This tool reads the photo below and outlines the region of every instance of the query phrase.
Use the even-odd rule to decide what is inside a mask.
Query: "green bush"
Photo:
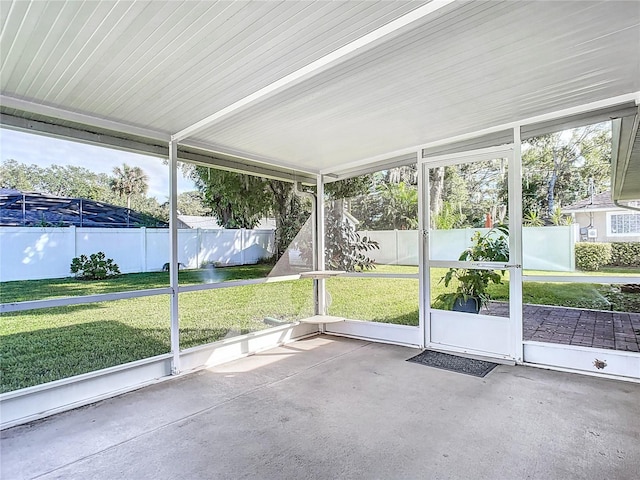
[[[612,252],[611,243],[580,242],[575,244],[575,251],[576,265],[578,269],[586,271],[597,271],[603,266],[608,264],[611,260]]]
[[[623,266],[636,267],[640,265],[640,242],[615,242],[611,244],[612,250],[610,265],[617,266]]]
[[[96,280],[103,279],[120,274],[118,265],[113,262],[113,259],[106,259],[104,252],[98,252],[89,256],[83,255],[73,258],[70,267],[71,273],[75,274],[76,277],[89,280]]]

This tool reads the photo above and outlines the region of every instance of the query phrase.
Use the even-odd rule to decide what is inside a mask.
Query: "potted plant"
[[[490,283],[501,284],[505,271],[498,272],[494,270],[482,269],[450,268],[440,280],[447,288],[454,279],[457,283],[455,291],[438,295],[435,299],[433,304],[434,308],[474,313],[479,313],[481,306],[486,305],[491,298],[487,292]],[[472,238],[472,245],[461,253],[458,260],[463,261],[505,262],[509,261],[508,227],[504,225],[497,225],[484,235],[479,232],[475,232]]]

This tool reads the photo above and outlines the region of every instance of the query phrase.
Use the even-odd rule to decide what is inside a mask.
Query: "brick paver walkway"
[[[524,340],[536,341],[568,345],[574,345],[627,351],[640,352],[640,313],[611,312],[559,307],[532,305],[525,304],[523,308],[524,325],[523,326]],[[508,316],[508,304],[501,302],[491,302],[488,309],[481,313],[499,316]]]

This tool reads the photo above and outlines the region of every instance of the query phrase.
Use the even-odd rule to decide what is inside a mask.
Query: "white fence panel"
[[[275,252],[274,237],[273,231],[269,230],[244,230],[243,249],[243,254],[244,256],[243,263],[248,264],[256,263],[263,258],[270,257]]]
[[[523,227],[523,268],[534,270],[559,271],[575,271],[575,226],[546,226],[544,227]],[[359,232],[362,236],[366,236],[379,243],[380,249],[367,252],[368,256],[378,264],[405,265],[418,265],[418,246],[419,238],[417,230],[395,231],[386,231],[363,231]],[[462,252],[472,244],[471,239],[475,232],[486,233],[489,228],[437,230],[430,230],[430,240],[431,260],[457,260]]]
[[[169,260],[169,229],[126,228],[26,227],[0,227],[0,281],[24,280],[67,277],[71,275],[69,268],[72,259],[82,254],[88,255],[101,251],[118,265],[122,273],[160,271]],[[178,261],[188,268],[200,268],[203,263],[212,262],[228,265],[255,264],[259,259],[271,256],[274,250],[274,232],[270,230],[213,230],[179,229],[178,234]]]
[[[201,246],[200,254],[201,262],[227,264],[231,265],[236,264],[241,264],[242,235],[239,230],[203,230],[201,233]]]
[[[76,237],[75,256],[79,256],[83,254],[88,256],[97,252],[104,252],[107,258],[111,258],[119,267],[121,273],[132,273],[144,271],[144,229],[108,228],[76,228]],[[72,262],[69,258],[67,263]]]
[[[395,231],[363,231],[358,232],[362,237],[366,237],[377,242],[380,249],[376,249],[366,252],[366,255],[374,260],[378,264],[384,265],[387,264],[396,265],[398,261],[397,248],[397,237]]]
[[[198,230],[185,229],[181,229],[177,231],[178,239],[178,262],[182,264],[185,268],[200,268],[199,259],[200,248]],[[167,256],[170,254],[167,250]]]
[[[397,240],[398,238],[397,253],[397,264],[402,265],[418,265],[419,241],[419,232],[416,230],[396,230]]]
[[[145,271],[160,271],[166,263],[168,263],[170,259],[169,242],[169,235],[167,229],[152,229],[146,228],[145,237],[146,244],[145,253]]]
[[[523,269],[551,271],[565,271],[570,272],[575,270],[575,245],[576,237],[575,233],[576,229],[574,225],[566,226],[523,227]]]
[[[362,231],[358,232],[362,237],[366,237],[378,242],[379,249],[369,251],[365,254],[374,260],[377,264],[384,265],[418,265],[418,230],[389,230],[387,231]]]
[[[37,279],[42,278],[53,278],[69,276],[71,259],[75,256],[74,228],[40,227],[0,227],[0,281]]]

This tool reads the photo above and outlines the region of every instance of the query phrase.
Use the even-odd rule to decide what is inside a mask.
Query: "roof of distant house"
[[[0,226],[46,226],[65,227],[69,226],[86,227],[117,228],[133,228],[144,227],[167,228],[169,224],[147,214],[128,209],[124,207],[88,199],[80,198],[61,197],[37,192],[23,192],[18,190],[2,188],[0,192]]]
[[[575,213],[587,211],[601,211],[616,210],[621,208],[614,204],[611,195],[611,190],[606,191],[595,195],[586,199],[581,200],[571,205],[566,206],[561,209],[565,213]]]

